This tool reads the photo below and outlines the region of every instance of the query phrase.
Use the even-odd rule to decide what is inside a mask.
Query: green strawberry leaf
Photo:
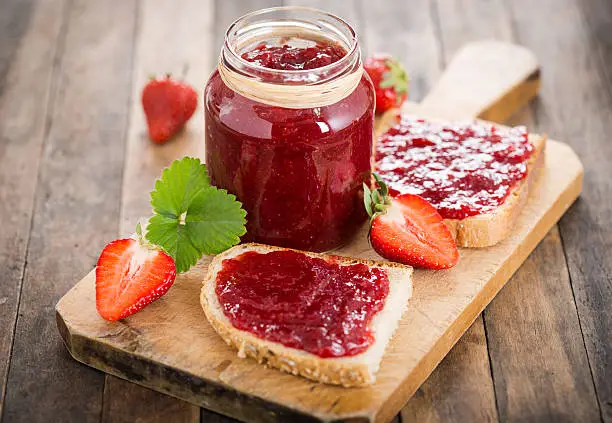
[[[398,96],[398,99],[404,94],[408,92],[409,86],[409,79],[408,74],[402,65],[397,60],[389,58],[385,63],[389,70],[383,74],[383,78],[379,85],[382,88],[393,88]]]
[[[151,204],[155,214],[149,221],[145,237],[150,242],[163,248],[175,261],[177,272],[185,272],[204,255],[219,253],[240,242],[240,236],[245,234],[246,213],[234,196],[211,185],[206,168],[198,159],[187,157],[176,161],[162,172],[162,177],[155,183],[155,190],[151,192]]]
[[[196,236],[194,241],[198,248],[206,254],[217,254],[240,242],[240,237],[246,233],[245,225],[246,221],[246,211],[241,208],[241,203],[237,201],[235,196],[212,186],[200,192],[194,200],[185,220],[185,224]]]
[[[195,234],[185,225],[180,224],[178,219],[161,215],[154,215],[149,221],[146,237],[148,241],[161,247],[175,260],[176,269],[178,273],[186,272],[192,266],[196,264],[203,254],[196,245],[195,238]]]
[[[210,182],[207,171],[206,166],[202,164],[198,158],[186,157],[180,160],[175,160],[170,167],[166,168],[162,173],[161,179],[156,181],[155,188],[151,193],[151,203],[154,213],[166,216],[172,216],[177,217],[184,213],[195,197],[201,190],[210,186]]]

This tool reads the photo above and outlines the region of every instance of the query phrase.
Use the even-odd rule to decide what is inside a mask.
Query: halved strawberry
[[[166,293],[175,280],[176,270],[174,261],[169,255],[162,251],[145,245],[140,241],[131,238],[112,241],[103,250],[98,260],[96,270],[96,307],[99,313],[104,319],[112,321],[124,318],[138,311]]]
[[[444,223],[442,217],[432,205],[424,199],[416,195],[410,194],[404,194],[392,199],[388,194],[388,189],[378,175],[374,175],[380,188],[371,190],[364,184],[364,199],[367,211],[371,218],[370,242],[375,251],[383,257],[389,260],[417,267],[422,267],[436,269],[444,269],[452,267],[457,263],[459,257],[458,250],[450,232]]]

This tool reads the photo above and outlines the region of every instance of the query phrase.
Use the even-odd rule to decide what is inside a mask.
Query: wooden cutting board
[[[137,314],[118,322],[108,322],[99,317],[95,309],[94,272],[89,273],[56,304],[58,329],[74,359],[106,372],[244,421],[272,422],[279,421],[388,421],[398,412],[580,193],[582,181],[582,164],[568,145],[548,140],[545,156],[545,164],[512,236],[494,247],[482,249],[462,249],[459,264],[449,271],[417,270],[414,276],[414,295],[386,352],[375,384],[371,387],[349,389],[320,384],[258,365],[253,360],[237,358],[235,351],[224,343],[209,325],[199,304],[199,290],[210,258],[205,259],[186,274],[178,276],[174,285],[166,295]],[[534,56],[524,48],[496,42],[471,43],[457,54],[435,89],[420,105],[406,107],[428,115],[452,118],[478,117],[501,121],[532,98],[539,88],[539,70]],[[336,253],[349,256],[381,259],[368,245],[365,226],[351,243]]]

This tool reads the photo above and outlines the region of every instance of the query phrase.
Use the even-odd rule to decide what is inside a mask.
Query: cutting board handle
[[[515,112],[526,104],[538,93],[540,86],[540,69],[535,55],[527,48],[513,44],[490,40],[467,43],[452,59],[436,86],[419,105],[419,113],[448,119],[479,118],[492,121],[503,122]]]

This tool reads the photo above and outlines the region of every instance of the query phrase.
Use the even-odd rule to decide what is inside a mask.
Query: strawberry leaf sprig
[[[187,157],[175,161],[163,171],[161,178],[155,183],[155,188],[151,193],[151,204],[154,214],[149,220],[145,237],[149,242],[160,247],[175,260],[177,273],[185,272],[204,255],[217,254],[240,242],[240,237],[246,233],[246,212],[235,196],[222,189],[212,186],[205,165],[196,158]]]

